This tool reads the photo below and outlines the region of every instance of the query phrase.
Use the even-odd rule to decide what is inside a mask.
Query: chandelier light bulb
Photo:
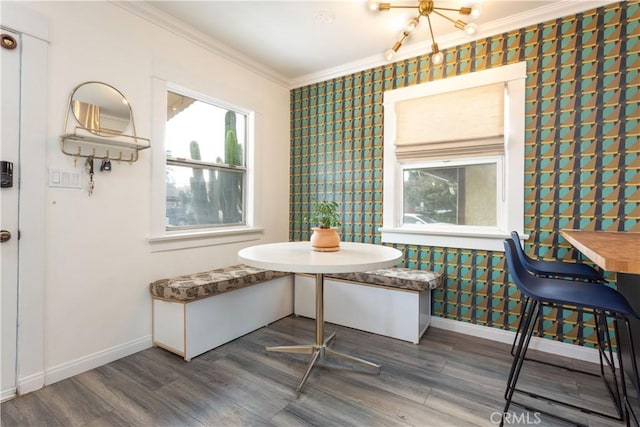
[[[460,9],[460,13],[465,15],[469,15],[471,19],[475,19],[480,16],[481,12],[482,5],[480,0],[463,0],[463,5]]]
[[[405,29],[405,32],[410,33],[414,31],[417,26],[419,22],[418,19],[414,18],[412,18],[408,23]]]
[[[467,35],[471,36],[476,34],[478,30],[478,28],[477,24],[473,23],[469,23],[464,26],[464,30]]]
[[[379,10],[379,8],[380,2],[378,1],[372,0],[369,2],[369,6],[370,10],[375,11]]]
[[[442,52],[438,52],[433,54],[432,53],[431,60],[434,65],[438,65],[442,63],[444,59],[444,55]]]
[[[432,51],[431,60],[434,65],[438,65],[442,63],[444,59],[444,55],[439,49],[438,44],[434,42],[432,45]]]
[[[394,58],[395,54],[395,51],[392,49],[388,49],[385,53],[384,55],[386,60],[389,61],[390,61]]]

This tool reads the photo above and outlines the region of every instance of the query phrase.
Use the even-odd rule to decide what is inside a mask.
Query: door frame
[[[45,302],[45,287],[47,183],[47,105],[48,79],[47,56],[49,33],[48,17],[16,2],[1,2],[1,19],[0,26],[21,35],[21,47],[20,142],[20,176],[14,178],[14,185],[19,185],[19,213],[20,235],[18,270],[18,324],[16,388],[18,396],[44,387],[45,371],[44,343],[45,335],[44,310]],[[12,396],[1,396],[2,400]]]
[[[1,316],[1,360],[2,364],[0,375],[3,395],[16,395],[16,379],[17,344],[18,274],[19,226],[19,192],[18,185],[12,185],[0,189],[0,226],[10,234],[8,241],[2,241],[0,248]],[[20,81],[21,55],[20,48],[9,49],[3,47],[0,51],[1,74],[2,84],[0,91],[2,98],[1,132],[0,159],[12,163],[14,167],[13,174],[18,178],[20,171],[19,147],[20,129]],[[13,37],[17,46],[21,47],[21,34],[2,29],[2,33]]]

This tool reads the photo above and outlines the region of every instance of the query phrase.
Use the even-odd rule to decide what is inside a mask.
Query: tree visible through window
[[[246,169],[245,154],[247,127],[247,118],[245,114],[186,96],[169,90],[167,99],[166,148],[166,214],[167,228],[193,228],[245,224],[245,193]]]
[[[423,224],[442,223],[460,225],[485,226],[497,226],[497,212],[496,195],[498,191],[496,177],[496,161],[489,163],[452,166],[439,166],[412,168],[408,167],[403,170],[403,199],[404,205],[403,224]]]

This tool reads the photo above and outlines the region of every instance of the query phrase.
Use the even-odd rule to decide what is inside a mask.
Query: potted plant
[[[339,205],[333,201],[320,201],[315,206],[313,211],[309,217],[309,221],[313,224],[317,224],[313,229],[313,233],[310,240],[312,249],[317,251],[326,252],[339,251],[340,240],[337,227],[341,225],[338,209]]]

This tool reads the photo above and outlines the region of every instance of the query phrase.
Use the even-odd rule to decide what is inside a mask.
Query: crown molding
[[[234,63],[250,71],[258,74],[275,83],[290,88],[290,80],[285,76],[272,69],[233,49],[221,42],[199,31],[166,13],[142,1],[128,1],[108,0],[113,4],[121,8],[194,44]]]
[[[442,50],[451,47],[503,33],[578,13],[619,2],[615,0],[596,0],[590,1],[562,0],[557,2],[534,9],[524,13],[514,15],[482,25],[479,32],[472,38],[467,37],[462,31],[437,38],[438,44]],[[384,59],[382,50],[379,54],[338,66],[292,79],[289,87],[292,89],[381,66],[385,66],[390,63]],[[395,62],[431,53],[431,48],[420,43],[404,45],[396,55]]]
[[[273,82],[291,89],[390,64],[384,59],[382,49],[380,53],[341,65],[291,79],[255,60],[235,50],[215,39],[191,27],[170,15],[144,2],[138,1],[128,1],[110,0],[111,3],[135,15],[242,67],[260,75]],[[467,37],[462,31],[437,38],[440,48],[444,49],[518,29],[615,3],[619,0],[561,0],[523,13],[514,15],[482,25],[479,32],[472,38]],[[420,43],[405,45],[398,53],[394,62],[430,53],[430,47]]]

